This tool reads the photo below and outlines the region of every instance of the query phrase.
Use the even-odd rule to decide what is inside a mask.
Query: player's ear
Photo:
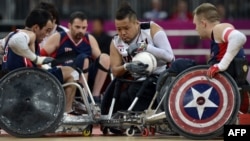
[[[36,32],[36,31],[40,30],[40,28],[38,24],[36,24],[32,26],[32,31]]]
[[[205,28],[207,24],[207,23],[205,19],[203,19],[202,18],[201,23]]]

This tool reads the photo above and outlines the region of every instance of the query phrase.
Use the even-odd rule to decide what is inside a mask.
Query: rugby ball
[[[132,58],[132,61],[139,61],[145,64],[149,64],[148,65],[147,69],[146,69],[149,73],[150,74],[156,69],[157,65],[157,61],[155,57],[155,56],[148,52],[144,52],[146,51],[138,53]]]

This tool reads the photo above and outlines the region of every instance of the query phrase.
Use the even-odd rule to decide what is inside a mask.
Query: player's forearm
[[[119,77],[125,74],[127,71],[122,64],[121,66],[113,67],[112,66],[111,71],[114,76],[115,77]]]

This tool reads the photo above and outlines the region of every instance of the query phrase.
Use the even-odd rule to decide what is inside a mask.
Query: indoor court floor
[[[146,137],[136,136],[132,137],[122,136],[100,136],[82,137],[51,137],[33,138],[18,138],[6,136],[1,136],[0,139],[0,141],[198,141],[196,140],[191,140],[181,137],[172,137],[162,136]],[[223,139],[216,139],[214,140],[205,140],[208,141],[223,141]]]
[[[45,135],[41,137],[37,138],[20,138],[9,135],[3,131],[2,130],[2,134],[0,136],[0,141],[198,141],[196,140],[191,140],[181,136],[170,136],[159,134],[153,135],[155,136],[150,135],[146,137],[144,137],[140,135],[135,135],[131,137],[125,135],[121,136],[109,135],[103,135],[99,128],[93,128],[93,132],[91,136],[87,137],[82,136],[80,133],[78,134],[71,135],[59,134],[54,135],[56,134]],[[208,141],[223,141],[223,137],[219,137],[212,140],[205,140]]]

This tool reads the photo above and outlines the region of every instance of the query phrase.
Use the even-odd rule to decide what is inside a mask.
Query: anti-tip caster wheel
[[[150,127],[151,136],[152,134],[154,137],[156,130],[156,128],[154,127]]]
[[[144,128],[142,134],[142,136],[148,136],[149,134],[149,129],[148,128]]]
[[[89,126],[85,129],[83,130],[82,135],[86,137],[89,136],[91,136],[92,132],[92,125]]]
[[[133,136],[135,134],[135,130],[134,129],[130,127],[131,128],[127,128],[126,131],[126,135],[129,136]]]

